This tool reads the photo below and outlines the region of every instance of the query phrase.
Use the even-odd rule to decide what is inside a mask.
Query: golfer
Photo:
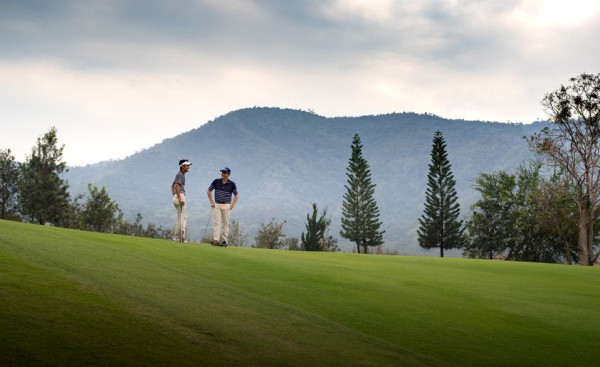
[[[207,195],[210,202],[211,207],[213,207],[213,238],[212,245],[226,247],[228,243],[229,225],[230,212],[234,207],[238,199],[238,194],[236,184],[229,179],[231,172],[229,168],[226,167],[221,170],[221,177],[214,180],[209,187],[207,191]],[[213,189],[215,192],[213,201],[212,193]],[[222,238],[222,242],[219,243],[220,238]]]
[[[180,169],[176,175],[172,185],[171,184],[171,189],[173,196],[173,203],[177,212],[177,221],[175,231],[173,237],[173,241],[182,242],[186,242],[187,208],[185,194],[185,174],[189,171],[191,164],[186,158],[179,161],[179,167]]]

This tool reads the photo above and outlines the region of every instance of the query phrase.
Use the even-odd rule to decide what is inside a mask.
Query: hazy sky
[[[597,74],[600,57],[600,1],[596,0],[173,0],[166,1],[0,0],[0,149],[10,148],[18,161],[23,161],[40,136],[56,125],[60,144],[66,144],[64,158],[68,165],[82,165],[109,159],[120,159],[239,108],[261,106],[314,110],[318,114],[326,116],[353,116],[399,112],[429,112],[443,117],[528,123],[546,117],[539,103],[543,96],[583,72]]]

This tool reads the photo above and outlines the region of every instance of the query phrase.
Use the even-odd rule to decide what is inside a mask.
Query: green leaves
[[[60,176],[66,169],[66,163],[62,161],[62,154],[64,146],[58,147],[56,128],[52,127],[48,132],[38,139],[37,145],[32,149],[32,153],[21,167],[21,177],[19,184],[21,213],[32,221],[40,224],[51,223],[58,223],[68,209],[70,196],[68,192],[68,184]]]
[[[304,232],[301,235],[301,249],[307,251],[319,251],[328,250],[324,248],[326,231],[331,221],[326,216],[326,209],[323,210],[321,216],[318,218],[318,211],[316,203],[312,203],[313,211],[312,215],[307,215],[307,221],[305,225],[306,231],[306,236]]]
[[[366,253],[369,246],[378,246],[383,244],[383,233],[386,231],[378,231],[382,223],[379,220],[379,209],[373,197],[375,186],[371,181],[371,175],[368,162],[362,157],[362,145],[358,134],[355,133],[351,147],[352,151],[347,170],[348,183],[345,187],[347,191],[344,195],[344,200],[342,206],[342,214],[340,235],[357,244],[357,250],[360,254],[360,245]]]
[[[118,218],[116,216],[119,212],[118,205],[109,196],[104,186],[100,190],[95,186],[89,183],[88,187],[89,193],[89,197],[86,203],[83,213],[83,218],[86,225],[90,227],[95,231],[104,232],[110,229],[116,223]],[[139,219],[136,224],[141,225],[141,216],[138,212],[138,217]]]
[[[436,131],[434,135],[429,170],[424,213],[419,220],[420,225],[417,233],[420,246],[427,249],[440,248],[440,256],[443,257],[444,249],[461,248],[464,244],[464,232],[462,221],[458,220],[460,213],[460,208],[455,188],[455,182],[446,150],[446,144],[441,131]]]

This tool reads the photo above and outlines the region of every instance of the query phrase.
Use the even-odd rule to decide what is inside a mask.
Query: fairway
[[[95,233],[0,221],[0,365],[276,366],[597,366],[600,341],[600,268],[590,267],[425,257],[413,257],[283,251],[175,243],[171,241]]]

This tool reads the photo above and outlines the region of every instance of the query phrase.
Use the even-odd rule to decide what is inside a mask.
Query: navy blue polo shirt
[[[225,184],[222,183],[222,179],[219,178],[214,180],[209,187],[208,190],[211,191],[215,190],[215,202],[219,204],[231,204],[232,200],[232,195],[238,195],[236,184],[230,180]]]

